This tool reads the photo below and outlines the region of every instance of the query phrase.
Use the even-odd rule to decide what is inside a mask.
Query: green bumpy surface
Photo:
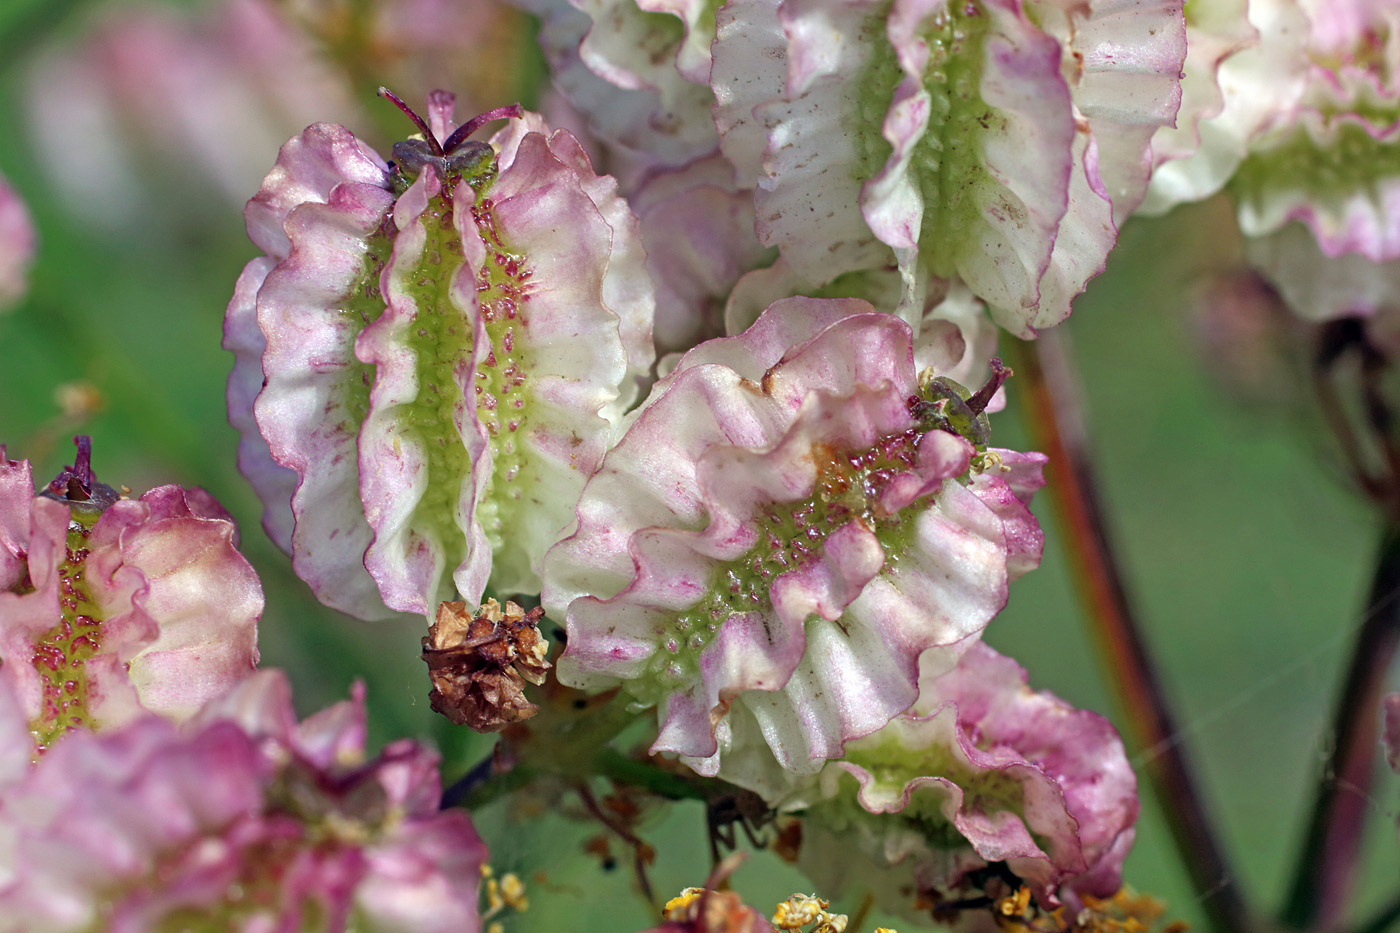
[[[540,483],[538,462],[526,454],[523,441],[529,433],[533,406],[527,378],[532,362],[528,349],[528,293],[531,271],[526,257],[501,238],[488,194],[497,172],[494,159],[449,175],[420,218],[427,233],[421,260],[405,287],[419,309],[407,339],[415,358],[419,396],[406,406],[401,419],[426,453],[428,482],[412,517],[412,527],[449,547],[457,541],[457,553],[446,555],[450,566],[466,560],[466,539],[455,521],[462,484],[473,470],[462,436],[454,428],[457,411],[464,401],[455,373],[461,362],[472,358],[474,334],[470,312],[452,302],[451,286],[464,261],[463,246],[454,224],[454,211],[467,210],[486,247],[486,260],[475,281],[476,300],[490,346],[475,371],[473,390],[476,415],[486,432],[492,451],[492,471],[475,512],[497,557],[515,547],[508,532],[514,519],[529,503],[523,492]],[[467,192],[474,198],[464,204]]]
[[[525,455],[521,445],[530,432],[533,399],[527,383],[532,361],[528,348],[528,314],[527,291],[532,272],[525,257],[502,240],[486,189],[481,190],[471,212],[486,249],[486,262],[477,277],[477,298],[490,347],[476,374],[477,415],[487,433],[494,455],[493,473],[482,503],[478,503],[478,517],[497,556],[515,547],[507,532],[520,512],[529,505],[523,492],[541,485],[538,461]],[[518,559],[527,566],[529,560],[522,554]]]
[[[409,329],[407,343],[414,356],[418,389],[416,398],[404,406],[398,418],[425,453],[427,479],[412,518],[410,527],[437,540],[450,551],[446,556],[450,567],[464,560],[466,541],[456,523],[462,480],[471,474],[470,456],[455,426],[463,398],[454,371],[462,360],[470,360],[473,349],[473,326],[467,309],[460,309],[451,301],[450,290],[455,274],[464,262],[462,244],[453,224],[453,205],[445,182],[441,193],[431,200],[419,220],[427,231],[419,266],[409,275],[405,290],[415,303],[417,314]],[[457,554],[449,553],[455,543]]]
[[[90,553],[85,543],[98,516],[75,513],[70,521],[64,557],[58,568],[60,622],[56,626],[35,640],[31,663],[40,676],[42,685],[41,713],[29,726],[40,751],[71,729],[92,727],[88,709],[89,687],[85,664],[101,650],[103,613],[94,601],[85,574],[85,563]]]
[[[991,17],[976,3],[956,3],[926,18],[921,34],[931,53],[921,82],[930,99],[928,127],[915,147],[907,170],[924,197],[920,251],[935,276],[953,277],[961,251],[979,246],[968,242],[968,233],[985,225],[977,193],[998,184],[987,172],[982,161],[980,141],[984,135],[1005,131],[1005,118],[983,101],[980,94],[984,47],[991,30]],[[879,174],[894,151],[881,130],[897,87],[905,76],[884,30],[891,5],[884,5],[868,16],[862,40],[874,50],[871,60],[857,80],[858,108],[849,131],[857,146],[856,180],[863,183]],[[975,16],[963,12],[970,5],[976,8]]]
[[[350,320],[355,336],[379,318],[386,308],[380,285],[381,274],[389,259],[395,234],[391,218],[386,216],[383,225],[367,240],[363,270],[340,303],[338,313]],[[346,409],[357,428],[368,415],[370,391],[374,380],[375,365],[356,362],[352,356],[345,372],[342,376]]]
[[[720,563],[713,571],[708,591],[694,606],[673,615],[664,627],[658,627],[654,637],[662,649],[654,654],[644,675],[627,682],[627,688],[641,702],[654,705],[681,686],[699,679],[699,657],[730,616],[759,612],[766,628],[773,611],[769,593],[776,577],[821,559],[827,535],[854,520],[873,532],[883,548],[887,567],[895,565],[914,543],[915,517],[929,505],[937,493],[927,495],[894,514],[884,514],[874,505],[894,475],[912,470],[922,433],[912,430],[883,438],[877,445],[860,452],[838,451],[828,447],[818,448],[817,478],[812,494],[805,499],[771,504],[753,519],[759,532],[757,544],[741,557]]]
[[[987,814],[1009,811],[1025,823],[1023,785],[1004,771],[981,771],[969,766],[947,748],[940,746],[908,748],[896,736],[884,741],[868,741],[847,748],[845,761],[869,772],[876,786],[901,790],[911,781],[921,777],[942,777],[957,785],[964,793],[962,810]],[[896,813],[875,817],[861,806],[857,798],[857,783],[854,776],[842,776],[839,794],[812,807],[837,825],[879,819],[892,819],[916,833],[936,849],[950,850],[969,847],[968,841],[944,815],[941,808],[946,792],[939,788],[924,786],[913,791],[907,805]],[[1037,844],[1044,850],[1045,842],[1032,833]]]
[[[1400,148],[1393,138],[1376,139],[1364,127],[1350,122],[1339,124],[1335,139],[1324,149],[1303,127],[1296,128],[1280,145],[1250,154],[1241,164],[1230,186],[1239,201],[1257,205],[1282,191],[1304,188],[1311,196],[1320,199],[1342,201],[1367,193],[1377,197],[1381,181],[1400,177]],[[1380,108],[1357,107],[1354,112],[1373,127],[1393,126],[1400,117],[1395,107]]]

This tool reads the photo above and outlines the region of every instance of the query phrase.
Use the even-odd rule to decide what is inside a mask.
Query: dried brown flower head
[[[527,612],[509,600],[503,608],[493,599],[488,599],[474,615],[463,601],[441,602],[435,621],[422,641],[424,661],[428,664],[432,688],[430,695],[431,708],[454,722],[481,732],[498,732],[510,724],[532,717],[539,709],[524,696],[524,682],[541,685],[551,665],[545,660],[549,646],[537,628],[544,611],[538,607]]]

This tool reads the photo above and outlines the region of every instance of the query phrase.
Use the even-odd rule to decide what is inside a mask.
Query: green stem
[[[1358,861],[1378,748],[1379,714],[1386,672],[1400,645],[1400,534],[1400,526],[1387,523],[1382,536],[1366,611],[1334,711],[1331,752],[1316,792],[1311,818],[1301,847],[1290,894],[1282,915],[1283,922],[1296,929],[1333,929],[1347,907]]]
[[[671,800],[682,800],[686,799],[707,800],[708,796],[701,787],[684,776],[661,768],[649,762],[626,756],[610,748],[604,748],[595,760],[595,773],[619,784],[644,789],[660,797]]]
[[[479,762],[465,775],[443,791],[440,802],[440,809],[445,810],[466,804],[468,809],[475,809],[519,786],[522,778],[528,780],[528,774],[518,774],[505,757],[499,754],[502,746],[496,745],[490,754]],[[506,780],[508,775],[512,776],[512,780]]]
[[[53,33],[68,20],[70,16],[87,4],[88,0],[35,0],[14,17],[0,33],[0,73],[31,59],[25,53],[39,47]]]
[[[1380,910],[1361,926],[1356,929],[1354,933],[1384,933],[1393,929],[1395,924],[1400,921],[1400,896],[1397,896]]]
[[[550,776],[574,783],[595,776],[606,776],[624,784],[643,787],[667,798],[678,799],[703,796],[680,776],[640,761],[634,761],[610,748],[611,741],[639,719],[637,714],[628,709],[629,699],[620,693],[603,701],[587,700],[582,693],[556,688],[562,693],[545,696],[538,715],[508,732],[489,755],[443,792],[441,808],[462,806],[472,811],[514,791],[537,778]],[[569,697],[584,705],[576,708]]]
[[[1253,926],[1234,871],[1217,838],[1141,628],[1135,615],[1111,540],[1094,473],[1083,412],[1066,338],[1059,328],[1031,343],[1015,342],[1017,380],[1025,403],[1024,418],[1034,446],[1049,455],[1048,488],[1062,527],[1068,559],[1102,663],[1126,716],[1129,733],[1138,748],[1146,751],[1143,769],[1165,812],[1178,853],[1198,893],[1212,928],[1230,933],[1250,930]]]

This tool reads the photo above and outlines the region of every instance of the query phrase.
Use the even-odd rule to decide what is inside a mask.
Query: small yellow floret
[[[683,921],[688,919],[688,910],[705,892],[705,888],[691,887],[685,889],[677,896],[669,900],[663,908],[662,913],[664,919],[675,921]]]
[[[500,891],[505,904],[518,912],[528,911],[529,903],[524,884],[515,873],[507,873],[500,879]]]
[[[1001,899],[998,904],[998,910],[1004,917],[1025,917],[1029,911],[1031,893],[1029,888],[1023,886],[1013,894]]]
[[[785,901],[777,905],[771,921],[775,927],[785,930],[795,930],[817,921],[828,906],[828,902],[811,895],[793,894]]]
[[[492,914],[501,910],[505,906],[505,902],[501,895],[499,882],[493,877],[487,879],[484,891],[487,902],[487,915]]]

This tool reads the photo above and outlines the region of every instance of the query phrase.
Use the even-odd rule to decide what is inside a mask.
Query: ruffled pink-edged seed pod
[[[1155,168],[1138,214],[1161,215],[1178,204],[1199,201],[1221,190],[1247,153],[1249,141],[1275,111],[1297,99],[1296,56],[1276,42],[1261,45],[1261,36],[1288,27],[1288,4],[1263,0],[1218,0],[1210,3],[1187,3],[1184,11],[1188,50],[1182,73],[1182,99],[1175,126],[1163,126],[1153,137],[1152,146]]]
[[[4,788],[0,814],[0,932],[53,933],[98,929],[121,933],[166,929],[275,930],[362,930],[389,933],[473,933],[478,930],[477,889],[486,850],[464,812],[440,812],[437,756],[407,740],[391,743],[373,760],[366,760],[363,690],[355,687],[353,698],[297,724],[286,679],[280,672],[263,670],[179,727],[150,714],[108,734],[73,733],[55,746],[32,769]]]
[[[290,546],[295,570],[326,604],[363,618],[383,618],[397,611],[428,615],[457,589],[468,602],[479,602],[489,574],[498,593],[539,591],[538,562],[570,521],[572,505],[651,363],[652,291],[636,221],[609,177],[595,175],[573,136],[548,130],[535,115],[518,116],[488,144],[462,140],[482,119],[453,136],[452,95],[436,91],[429,99],[428,139],[396,145],[393,170],[343,127],[319,124],[288,143],[246,213],[251,237],[268,255],[248,264],[227,312],[225,344],[239,356],[229,387],[230,418],[244,433],[241,463],[265,499],[268,530]],[[296,476],[287,521],[288,469]]]
[[[1292,82],[1301,89],[1295,105],[1272,113],[1270,121],[1251,143],[1249,154],[1235,174],[1230,188],[1238,203],[1241,228],[1250,237],[1274,233],[1293,220],[1307,225],[1328,257],[1356,252],[1375,262],[1400,259],[1400,163],[1394,156],[1400,136],[1400,10],[1389,4],[1361,2],[1323,3],[1314,1],[1297,4],[1306,16],[1300,27],[1264,37],[1261,42],[1291,45],[1298,68]]]
[[[925,669],[917,705],[874,734],[849,743],[842,761],[828,763],[819,775],[764,788],[779,809],[803,814],[798,865],[828,897],[850,889],[870,889],[882,909],[926,919],[929,905],[974,894],[983,870],[997,863],[1026,883],[1043,905],[1054,906],[1064,896],[1108,897],[1120,889],[1122,864],[1130,849],[1139,807],[1135,777],[1114,727],[1095,713],[1075,709],[1047,692],[1031,692],[1021,666],[979,642],[970,646],[952,672]]]
[[[5,310],[19,300],[27,290],[29,267],[34,257],[36,246],[36,236],[30,216],[24,203],[4,179],[0,176],[0,311]]]
[[[42,749],[73,728],[111,729],[149,712],[180,720],[254,671],[257,660],[256,627],[265,602],[257,575],[236,548],[236,529],[230,516],[204,490],[162,486],[129,500],[92,477],[88,438],[80,438],[77,462],[36,496],[29,461],[7,461],[0,446],[0,678],[15,691],[34,739]]]
[[[244,200],[265,172],[268,155],[292,133],[318,118],[351,122],[358,112],[348,82],[318,57],[315,43],[287,20],[277,4],[266,0],[221,0],[195,12],[178,10],[168,4],[124,5],[120,11],[107,10],[84,30],[80,39],[44,54],[31,71],[28,114],[41,166],[54,177],[56,191],[88,224],[95,222],[129,235],[135,225],[151,232],[183,229],[178,222],[193,216],[225,215]]]
[[[974,396],[915,368],[910,326],[859,301],[795,298],[776,304],[742,335],[705,342],[687,354],[655,388],[578,502],[578,528],[547,555],[543,604],[567,626],[567,648],[556,666],[561,682],[588,690],[620,685],[640,706],[658,706],[659,734],[651,751],[675,753],[703,775],[727,774],[775,759],[783,768],[813,772],[852,738],[873,732],[915,702],[919,656],[943,658],[948,667],[1006,602],[1008,583],[1039,562],[1042,533],[1023,502],[1041,483],[1042,456],[987,449],[984,407],[996,381]]]
[[[1283,297],[1287,305],[1298,316],[1308,321],[1317,322],[1353,316],[1370,318],[1390,329],[1389,321],[1400,306],[1400,259],[1376,262],[1359,253],[1327,254],[1311,230],[1304,223],[1290,222],[1272,234],[1245,240],[1244,251],[1248,265],[1259,272]]]
[[[1186,47],[1180,1],[1153,0],[1137,3],[908,0],[837,3],[828,0],[734,0],[718,11],[711,77],[722,149],[738,168],[740,184],[754,184],[760,239],[781,249],[783,260],[800,279],[819,286],[845,273],[898,266],[906,281],[906,305],[921,306],[924,277],[961,278],[990,305],[997,322],[1023,337],[1066,318],[1073,298],[1102,267],[1122,222],[1143,197],[1151,166],[1150,137],[1175,119]]]
[[[910,316],[916,328],[915,365],[918,371],[930,368],[963,385],[980,385],[990,377],[990,362],[996,354],[999,330],[988,314],[986,305],[960,280],[931,283],[924,293],[924,305]],[[802,283],[780,258],[771,266],[742,276],[731,293],[725,308],[725,326],[731,334],[748,329],[768,306],[804,288]],[[823,297],[857,296],[880,311],[897,312],[905,297],[902,279],[894,270],[874,270],[843,276],[836,291],[842,294]],[[1004,391],[999,389],[985,408],[989,412],[1001,411],[1005,403]]]
[[[1400,133],[1400,11],[1388,4],[1273,1],[1251,5],[1250,16],[1260,35],[1258,44],[1231,57],[1220,68],[1226,110],[1216,122],[1225,122],[1235,101],[1237,112],[1225,142],[1209,146],[1203,131],[1200,159],[1220,166],[1236,202],[1249,258],[1304,317],[1315,320],[1370,313],[1395,302],[1400,283],[1400,164],[1393,156]],[[1238,73],[1240,80],[1230,85],[1225,77]]]
[[[645,177],[628,200],[640,218],[643,242],[647,251],[647,268],[657,288],[655,339],[658,355],[687,350],[704,340],[725,335],[725,309],[736,282],[747,271],[772,264],[777,252],[760,244],[754,231],[755,218],[752,192],[735,186],[732,166],[721,155],[715,154],[682,167],[655,171]]]
[[[691,0],[513,0],[543,20],[540,41],[550,65],[554,85],[587,120],[593,135],[650,165],[677,167],[713,153],[719,143],[710,113],[713,97],[708,86],[709,44],[713,36],[713,7]]]

